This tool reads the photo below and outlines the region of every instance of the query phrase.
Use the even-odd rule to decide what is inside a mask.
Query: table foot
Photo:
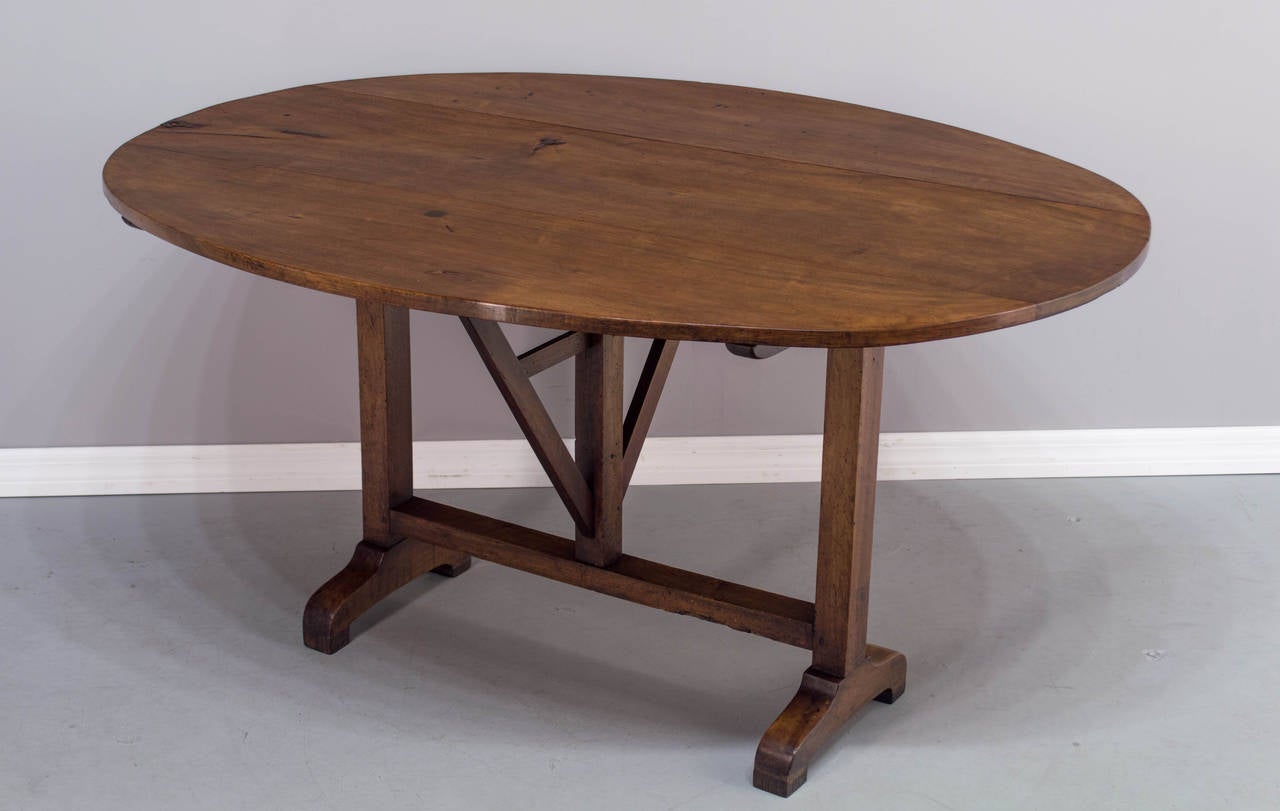
[[[470,567],[471,559],[468,555],[417,541],[405,539],[385,547],[369,541],[359,543],[348,565],[316,591],[308,601],[304,614],[304,644],[308,647],[327,654],[335,653],[349,643],[351,623],[385,597],[423,574],[432,572],[451,577],[461,574]]]
[[[902,653],[868,644],[867,658],[843,679],[834,678],[812,668],[806,671],[797,694],[763,735],[757,750],[752,783],[758,788],[783,797],[789,796],[805,782],[809,765],[853,716],[873,699],[892,704],[905,690],[906,660]]]
[[[451,562],[442,564],[430,570],[431,574],[432,573],[451,578],[459,576],[469,570],[472,565],[472,560],[471,556],[464,553],[452,553],[448,550],[440,549],[441,554],[452,554],[455,559]]]

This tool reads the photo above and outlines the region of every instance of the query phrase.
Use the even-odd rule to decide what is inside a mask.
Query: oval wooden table
[[[1030,150],[956,128],[861,106],[758,89],[649,79],[533,74],[461,74],[389,77],[300,87],[221,104],[164,123],[119,147],[103,169],[106,195],[127,222],[185,249],[250,272],[357,299],[364,531],[350,564],[315,593],[303,615],[305,644],[331,654],[347,643],[351,621],[398,587],[429,571],[456,576],[478,557],[644,604],[703,618],[813,651],[798,691],[760,740],[754,785],[787,796],[804,781],[810,761],[868,700],[893,701],[905,688],[905,658],[865,640],[884,346],[978,333],[1042,318],[1087,302],[1125,281],[1141,263],[1149,237],[1149,216],[1132,194],[1094,173]],[[680,340],[724,342],[752,357],[790,346],[826,348],[827,366],[816,598],[810,603],[622,554],[621,503]],[[418,498],[412,494],[408,308],[459,315],[575,524],[575,538],[562,538]],[[576,367],[574,453],[570,455],[529,381],[534,374],[571,357]],[[624,404],[621,351],[625,335],[653,339],[636,391]],[[497,322],[557,328],[565,334],[517,355]]]

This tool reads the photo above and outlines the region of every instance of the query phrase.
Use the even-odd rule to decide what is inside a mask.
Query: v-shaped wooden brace
[[[575,558],[601,567],[614,563],[621,553],[621,505],[662,392],[678,343],[660,339],[653,340],[628,410],[623,417],[623,338],[569,331],[517,357],[497,323],[465,317],[461,319],[484,362],[576,526]],[[571,456],[531,382],[532,376],[571,357],[575,359],[575,450]]]

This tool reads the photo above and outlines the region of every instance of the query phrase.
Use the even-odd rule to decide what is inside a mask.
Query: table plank
[[[743,87],[684,81],[668,81],[660,94],[653,94],[650,79],[624,77],[501,73],[401,76],[328,83],[325,87],[454,108],[784,159],[1098,207],[1144,215],[1140,203],[1119,185],[1034,151],[954,127],[873,108],[814,97]]]

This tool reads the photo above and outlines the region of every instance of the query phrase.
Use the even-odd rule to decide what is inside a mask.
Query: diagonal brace
[[[623,436],[624,451],[623,470],[623,490],[630,482],[639,458],[640,453],[650,427],[679,343],[673,340],[655,339],[651,344],[624,421]]]
[[[496,322],[462,317],[465,328],[557,493],[565,505],[579,530],[589,535],[594,531],[594,525],[591,490],[532,385],[529,376]]]
[[[531,377],[586,350],[588,341],[586,333],[576,332],[565,332],[518,356],[521,366],[527,376]]]

